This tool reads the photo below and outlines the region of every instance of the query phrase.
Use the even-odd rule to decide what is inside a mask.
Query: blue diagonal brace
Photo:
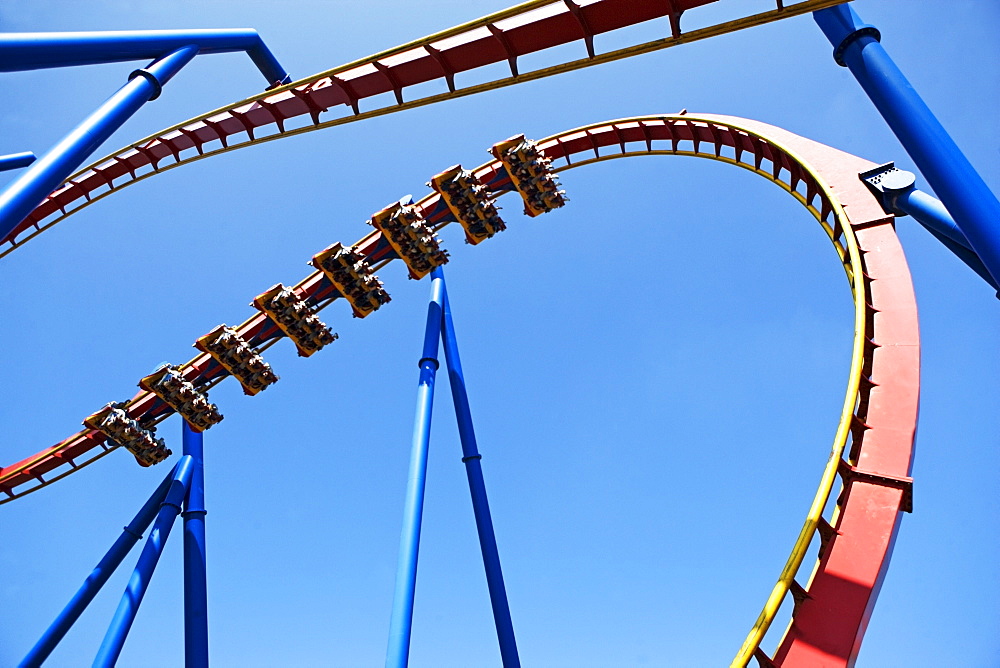
[[[486,490],[481,461],[473,425],[470,405],[460,358],[455,330],[446,288],[444,294],[443,323],[442,336],[452,394],[468,480],[496,629],[504,668],[518,668],[520,664],[512,622]],[[444,285],[443,273],[439,267],[432,276],[439,277]]]
[[[191,480],[193,461],[190,456],[182,456],[175,469],[166,495],[160,506],[152,529],[93,664],[94,668],[114,666],[121,652],[129,630],[134,620],[175,519],[180,512]]]

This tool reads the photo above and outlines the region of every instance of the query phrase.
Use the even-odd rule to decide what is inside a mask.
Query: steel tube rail
[[[74,130],[66,136],[13,182],[0,195],[0,235],[5,235],[13,229],[68,176],[146,102],[157,97],[162,87],[197,54],[198,47],[190,45],[182,47],[155,61],[149,67],[133,72],[129,81]]]
[[[164,479],[137,513],[131,522],[125,526],[122,533],[91,573],[71,600],[20,664],[20,668],[34,668],[41,666],[138,541],[155,517],[166,495],[174,476],[173,470]]]
[[[197,45],[199,54],[246,52],[271,86],[289,83],[290,77],[254,29],[195,29],[184,30],[4,33],[0,34],[0,72],[9,72],[160,58],[165,54],[192,44]]]
[[[481,463],[482,458],[478,449],[464,375],[462,368],[453,320],[442,269],[438,267],[431,276],[441,279],[444,297],[442,339],[463,455],[462,460],[465,465],[495,624],[504,668],[519,668],[520,664],[509,604],[504,582],[495,533],[492,521]]]
[[[179,513],[190,484],[193,468],[193,458],[185,454],[177,463],[167,492],[158,510],[153,527],[95,659],[93,665],[97,667],[115,666],[129,631],[174,522]]]
[[[7,171],[20,168],[25,167],[33,163],[36,159],[35,153],[29,151],[0,156],[0,172]]]
[[[208,621],[205,520],[206,513],[204,497],[204,433],[196,430],[185,420],[183,424],[183,455],[191,457],[191,477],[182,515],[184,522],[184,552],[185,668],[206,668],[209,664]]]
[[[995,283],[1000,280],[1000,202],[973,167],[879,42],[880,36],[877,29],[864,23],[848,4],[815,11],[814,19],[835,49],[834,57],[838,64],[848,67],[937,195],[944,204],[993,278]]]
[[[439,366],[438,357],[439,340],[441,335],[443,297],[443,276],[433,276],[422,354],[418,364],[420,369],[416,414],[413,433],[410,465],[407,483],[396,580],[390,622],[386,662],[387,668],[405,668],[408,664],[420,537],[436,372]]]

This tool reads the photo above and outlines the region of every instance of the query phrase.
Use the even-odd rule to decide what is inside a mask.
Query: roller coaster
[[[374,274],[398,259],[412,280],[429,276],[443,292],[442,268],[450,259],[437,234],[455,222],[473,247],[517,226],[502,219],[494,202],[506,193],[519,194],[525,214],[534,218],[567,204],[555,175],[629,156],[682,156],[736,166],[776,185],[807,210],[827,236],[845,276],[854,314],[850,369],[832,445],[814,499],[777,582],[732,665],[851,665],[856,660],[904,512],[912,511],[912,464],[919,391],[919,337],[913,286],[882,187],[897,171],[757,121],[687,111],[670,115],[637,116],[583,126],[533,141],[521,135],[494,144],[491,160],[471,169],[457,165],[427,177],[433,192],[415,201],[388,192],[368,222],[374,228],[351,245],[337,242],[311,256],[312,271],[292,285],[277,283],[252,298],[253,314],[239,325],[209,323],[194,345],[199,352],[185,363],[165,365],[137,381],[140,389],[131,399],[109,403],[82,420],[84,428],[33,456],[0,469],[1,505],[59,481],[122,448],[144,468],[169,461],[171,453],[154,428],[176,412],[184,418],[186,440],[220,422],[224,411],[208,400],[207,392],[231,375],[251,398],[279,380],[263,353],[284,338],[290,339],[300,357],[309,357],[335,342],[337,337],[317,314],[341,298],[358,319],[390,306],[391,290]],[[839,5],[839,0],[778,1],[774,9],[686,32],[681,29],[681,15],[709,4],[709,0],[559,2],[536,0],[292,83],[275,82],[267,91],[168,128],[93,162],[70,176],[0,239],[4,256],[83,209],[134,184],[185,165],[242,148],[496,89],[700,40]],[[672,36],[599,54],[594,37],[637,23],[666,17]],[[168,501],[180,482],[186,504],[193,460],[185,453],[145,510],[147,526],[165,506],[181,511],[181,500]],[[587,57],[523,72],[518,59],[547,48],[580,41]],[[469,87],[458,86],[458,74],[502,62],[511,74]],[[770,656],[760,646],[785,601],[792,602],[791,620]],[[410,99],[408,89],[430,82],[442,82],[448,91]],[[515,650],[510,654],[497,621],[505,665],[519,665]],[[52,648],[36,648],[23,665],[38,665]],[[97,664],[113,665],[118,653],[102,648]]]

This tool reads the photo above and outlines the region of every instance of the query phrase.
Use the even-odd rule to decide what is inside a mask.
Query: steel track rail
[[[856,176],[874,164],[762,123],[715,115],[676,115],[632,118],[574,129],[538,142],[560,171],[618,158],[645,155],[677,155],[710,159],[750,170],[783,188],[810,212],[830,238],[848,280],[856,308],[853,353],[844,402],[830,454],[808,514],[780,577],[732,665],[744,666],[755,656],[761,665],[850,665],[856,655],[889,559],[901,512],[908,509],[911,490],[910,470],[919,384],[919,344],[915,305],[909,273],[891,222]],[[0,504],[34,491],[106,455],[112,449],[97,432],[85,430],[27,460],[0,470],[0,490],[9,496]],[[295,285],[296,292],[320,310],[340,296],[320,272],[313,272]],[[257,350],[265,350],[282,336],[267,317],[258,313],[236,328]],[[203,390],[221,381],[227,373],[203,353],[183,365],[184,376]],[[790,594],[794,602],[791,622],[770,658],[760,646],[781,605]],[[163,420],[171,410],[147,391],[132,398],[127,411],[133,417]],[[494,196],[513,190],[503,166],[494,160],[473,170]],[[377,231],[358,241],[358,246],[377,269],[396,257]],[[436,193],[416,204],[437,229],[453,221]],[[797,575],[814,540],[818,541],[819,557],[805,585]],[[835,506],[824,516],[838,475],[844,480]],[[59,469],[48,481],[43,476]]]
[[[685,32],[680,29],[681,13],[718,0],[601,0],[579,5],[571,0],[535,0],[306,78],[195,117],[140,140],[97,161],[74,174],[0,241],[0,258],[80,210],[129,185],[180,166],[256,144],[514,85],[708,38],[841,4],[845,0],[803,0],[794,4],[776,0],[776,9]],[[665,15],[671,18],[672,36],[604,53],[596,53],[593,37]],[[527,72],[518,71],[517,58],[576,40],[582,42],[588,57]],[[511,76],[457,88],[455,76],[504,60],[510,65]],[[436,81],[448,87],[448,92],[404,101],[404,92],[411,86]],[[374,98],[390,92],[396,101],[387,103]],[[375,105],[365,112],[360,109],[362,99]]]

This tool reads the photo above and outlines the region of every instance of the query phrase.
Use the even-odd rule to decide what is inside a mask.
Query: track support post
[[[859,177],[879,201],[884,211],[899,216],[911,216],[976,273],[1000,293],[1000,286],[993,278],[947,210],[939,200],[915,188],[915,177],[911,172],[897,169],[892,161],[872,169],[860,172]]]
[[[184,521],[184,592],[185,628],[185,668],[207,668],[209,664],[206,552],[204,488],[203,443],[204,432],[194,430],[188,422],[183,422],[183,455],[191,457],[192,469],[190,484],[184,503],[183,517]]]
[[[441,280],[444,294],[442,336],[451,389],[456,415],[468,481],[498,639],[504,668],[519,668],[520,664],[512,622],[486,490],[481,463],[482,457],[478,450],[466,386],[460,359],[456,335],[442,270],[438,267],[431,276]]]
[[[183,456],[174,469],[168,489],[159,509],[152,529],[93,664],[95,668],[115,665],[142,600],[176,517],[180,512],[191,481],[193,462],[191,456]]]
[[[198,54],[246,51],[273,87],[290,82],[290,78],[254,30],[148,31],[41,33],[0,33],[0,71],[19,71],[63,67],[76,65],[153,59],[151,64],[130,74],[128,82],[71,132],[0,193],[0,238],[5,238],[90,155],[147,102],[157,98],[168,81]],[[30,165],[22,160],[17,166]]]
[[[88,157],[126,121],[148,101],[156,98],[165,84],[198,53],[198,46],[188,45],[174,50],[143,69],[134,71],[125,85],[116,92],[86,119],[0,193],[0,237],[6,237],[40,203],[52,192]]]
[[[834,47],[834,58],[839,65],[848,67],[951,215],[993,278],[992,284],[1000,283],[1000,203],[934,115],[880,44],[880,32],[873,26],[864,24],[848,3],[813,12],[814,19]]]
[[[442,319],[444,288],[443,276],[439,273],[432,276],[432,286],[421,359],[416,412],[399,553],[386,659],[386,668],[403,668],[407,667],[412,624],[417,565],[427,467],[435,378],[439,364],[437,359]]]
[[[20,668],[34,668],[41,666],[124,559],[152,522],[165,498],[174,476],[173,470],[164,479],[128,525],[124,527],[123,532],[87,578],[84,583],[57,618],[20,664]]]

